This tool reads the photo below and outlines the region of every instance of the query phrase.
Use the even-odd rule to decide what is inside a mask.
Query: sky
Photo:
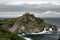
[[[36,14],[34,15],[38,17],[42,17],[55,18],[60,18],[60,0],[0,0],[0,17],[16,17],[20,16],[26,12],[31,12],[29,13]]]

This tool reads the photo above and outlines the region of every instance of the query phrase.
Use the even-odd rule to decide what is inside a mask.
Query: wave
[[[60,29],[57,30],[60,31]]]
[[[23,36],[19,34],[17,35],[25,39],[26,40],[31,40],[33,39],[29,38]]]
[[[43,32],[33,33],[29,33],[32,34],[36,34],[34,35],[39,34],[52,34],[52,31],[41,31]]]
[[[25,40],[33,40],[30,38],[24,37]]]
[[[49,31],[45,31],[47,30],[45,28],[44,31],[36,33],[30,33],[26,34],[22,33],[22,35],[33,35],[44,34],[52,34],[53,32],[53,31],[50,27]]]

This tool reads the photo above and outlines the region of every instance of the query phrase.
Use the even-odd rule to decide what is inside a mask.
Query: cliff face
[[[26,33],[39,32],[43,31],[45,27],[48,31],[50,27],[51,28],[54,30],[57,30],[57,27],[54,25],[47,23],[43,22],[45,21],[40,18],[35,17],[34,15],[29,13],[26,13],[22,16],[14,19],[10,19],[10,21],[4,23],[4,26],[7,26],[8,29],[13,32],[20,33]]]
[[[44,28],[39,26],[42,26],[40,24],[45,22],[42,20],[43,19],[37,18],[32,14],[27,13],[25,14],[17,19],[17,20],[14,24],[12,28],[9,30],[15,31],[18,32],[16,31],[21,32],[27,32],[25,33],[30,32],[37,32],[42,30]],[[44,26],[44,25],[43,24],[43,26]],[[13,29],[14,27],[14,30]]]

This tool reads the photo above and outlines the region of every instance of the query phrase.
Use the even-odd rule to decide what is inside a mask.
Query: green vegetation
[[[0,25],[5,24],[3,23],[8,22],[14,19],[12,18],[6,18],[1,20],[0,21]]]
[[[1,26],[0,27],[0,40],[24,40],[20,37],[16,35],[18,34],[13,33]]]
[[[8,22],[16,19],[14,18],[6,18],[1,20],[0,19],[0,23]]]
[[[7,18],[0,20],[0,25],[4,25],[5,28],[9,28],[13,26],[13,25],[16,20],[16,18]]]

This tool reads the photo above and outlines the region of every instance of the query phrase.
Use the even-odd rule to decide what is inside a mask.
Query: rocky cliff
[[[45,23],[43,19],[35,17],[34,14],[26,13],[25,14],[17,18],[12,19],[14,18],[7,19],[9,20],[5,22],[4,21],[3,26],[6,26],[6,28],[9,28],[7,29],[13,32],[20,33],[29,33],[36,32],[34,33],[39,32],[40,32],[44,30],[45,27],[48,32],[49,28],[53,28],[51,29],[55,31],[57,30],[57,26],[55,25],[53,25],[49,23]]]

